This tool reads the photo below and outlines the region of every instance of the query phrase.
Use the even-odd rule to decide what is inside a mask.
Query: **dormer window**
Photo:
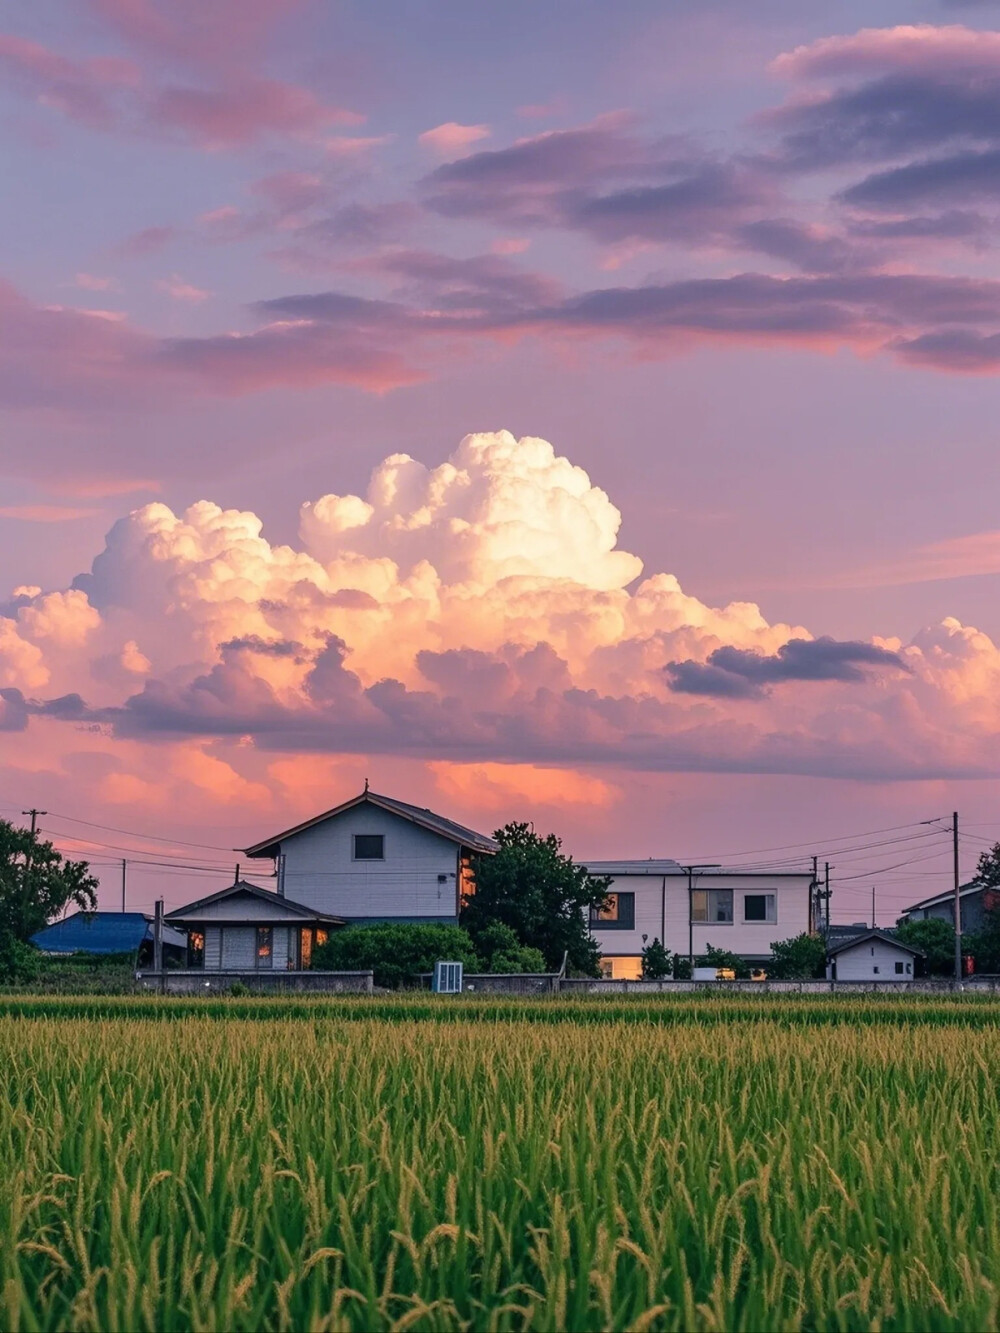
[[[381,861],[385,859],[384,852],[384,834],[354,834],[353,839],[353,860],[358,861]]]

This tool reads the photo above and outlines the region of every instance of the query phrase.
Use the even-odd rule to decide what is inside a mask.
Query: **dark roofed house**
[[[463,895],[472,891],[474,880],[473,857],[497,853],[496,840],[428,809],[366,790],[359,795],[327,811],[245,849],[246,856],[273,860],[279,895],[354,924],[386,921],[456,923]]]
[[[301,970],[310,968],[314,946],[325,941],[329,931],[343,924],[341,919],[314,910],[245,881],[238,880],[230,886],[172,911],[164,916],[165,926],[184,928],[188,935],[190,964],[208,971],[243,971]]]
[[[986,911],[1000,906],[1000,891],[973,882],[960,887],[961,923],[963,934],[981,929]],[[942,919],[954,926],[954,890],[950,889],[926,898],[906,909],[904,915],[907,920]]]
[[[55,956],[64,956],[81,953],[100,955],[131,955],[139,967],[151,961],[153,952],[153,918],[143,913],[102,911],[88,912],[80,911],[47,926],[31,937],[31,942],[43,953]],[[163,934],[164,957],[172,961],[183,961],[187,947],[187,937],[177,929],[165,928]]]

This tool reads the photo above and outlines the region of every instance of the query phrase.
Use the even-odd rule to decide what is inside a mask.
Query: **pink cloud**
[[[394,136],[388,134],[380,136],[354,137],[340,136],[326,140],[324,147],[328,155],[334,158],[340,158],[349,159],[361,156],[376,148],[392,142]]]
[[[884,28],[866,28],[850,36],[826,37],[779,55],[770,67],[776,73],[796,78],[830,74],[846,74],[898,70],[907,70],[935,74],[944,66],[953,71],[957,68],[990,72],[1000,71],[1000,32],[974,30],[962,25],[915,24]]]
[[[134,89],[139,84],[139,72],[131,62],[113,58],[78,60],[58,54],[37,43],[6,34],[0,34],[0,66],[6,68],[15,85],[41,105],[57,110],[71,118],[96,128],[108,128],[116,118],[115,94],[122,89]]]
[[[507,256],[524,253],[530,248],[531,242],[528,238],[500,238],[492,242],[490,248],[492,253],[503,256]]]
[[[75,277],[75,285],[84,290],[96,291],[113,290],[117,289],[117,284],[114,279],[91,274],[84,272],[78,272]]]
[[[212,89],[166,87],[153,96],[146,111],[150,128],[167,125],[189,134],[203,146],[212,149],[240,146],[268,134],[291,135],[317,131],[332,124],[357,124],[361,118],[354,112],[328,105],[307,89],[270,79],[244,77]]]
[[[40,504],[27,504],[21,505],[0,507],[0,517],[35,523],[60,523],[97,515],[101,510],[94,508],[68,507]]]
[[[172,274],[169,279],[157,280],[156,285],[157,289],[165,293],[173,300],[190,303],[201,303],[210,297],[212,293],[187,282],[177,274]]]
[[[454,122],[447,122],[418,135],[418,142],[441,156],[451,157],[463,153],[475,143],[491,136],[491,128],[485,124],[465,125]]]
[[[139,258],[159,252],[179,236],[179,230],[174,226],[168,225],[147,227],[128,237],[115,247],[115,253],[127,258]]]

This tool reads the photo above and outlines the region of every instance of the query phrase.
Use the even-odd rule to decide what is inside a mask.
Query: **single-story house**
[[[961,925],[964,934],[981,928],[986,912],[1000,906],[1000,891],[974,883],[970,883],[960,887]],[[942,919],[954,926],[954,890],[951,889],[924,899],[905,910],[904,916],[906,920]]]
[[[33,935],[30,942],[46,955],[61,956],[83,953],[99,955],[133,955],[136,967],[151,963],[153,954],[153,917],[137,912],[79,911],[47,926]],[[162,938],[165,961],[182,962],[186,956],[187,938],[181,931],[165,927]]]
[[[187,967],[216,971],[304,970],[310,968],[314,946],[327,940],[329,931],[345,924],[341,918],[326,914],[239,879],[227,888],[167,913],[164,918],[164,926],[187,931]]]
[[[671,859],[588,861],[585,868],[593,875],[611,878],[607,908],[591,911],[590,931],[601,947],[603,975],[616,979],[635,979],[641,976],[641,954],[646,945],[659,938],[669,952],[687,957],[704,955],[709,945],[766,967],[773,943],[813,929],[813,875],[809,872],[765,873],[727,869],[721,866],[686,867]]]
[[[891,934],[876,928],[833,944],[828,947],[827,975],[830,979],[840,981],[906,982],[914,979],[916,960],[925,957],[921,951],[903,943]]]
[[[367,784],[363,792],[338,806],[243,849],[248,858],[273,861],[278,896],[345,923],[404,922],[457,923],[463,897],[474,889],[473,857],[494,854],[499,849],[495,840],[434,812],[369,790]]]

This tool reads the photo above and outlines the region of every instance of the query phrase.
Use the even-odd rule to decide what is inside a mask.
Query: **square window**
[[[747,894],[744,898],[744,922],[774,922],[776,918],[776,895],[772,893],[764,893],[762,894]]]
[[[733,920],[733,889],[713,889],[711,890],[694,890],[691,895],[691,921],[713,924],[731,924]]]
[[[353,856],[355,860],[384,860],[384,834],[355,834],[353,838]]]
[[[591,909],[591,925],[599,929],[634,929],[635,919],[635,892],[612,892],[607,895],[606,907],[597,909]]]
[[[873,973],[875,974],[879,974],[880,970],[879,966],[875,965],[873,968]]]
[[[902,961],[897,961],[895,964],[895,970],[896,974],[902,975],[904,972],[904,965]]]

